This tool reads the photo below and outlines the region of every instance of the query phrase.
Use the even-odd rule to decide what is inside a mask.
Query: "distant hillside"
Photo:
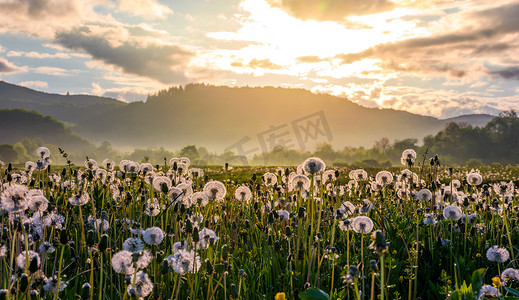
[[[126,103],[113,99],[109,98],[86,95],[68,95],[50,94],[33,90],[28,88],[0,81],[0,109],[7,109],[22,108],[36,111],[42,114],[52,116],[60,120],[75,124],[95,119],[100,115],[125,105]]]
[[[365,108],[342,98],[324,94],[314,94],[306,90],[268,87],[256,88],[242,87],[238,88],[210,86],[199,84],[190,84],[185,87],[174,87],[149,97],[146,102],[123,103],[114,99],[90,96],[68,96],[48,94],[9,84],[0,81],[0,107],[26,108],[53,116],[60,120],[76,124],[72,129],[81,136],[96,143],[107,141],[118,147],[140,147],[161,146],[177,149],[186,145],[203,145],[214,151],[221,152],[225,150],[240,151],[236,147],[240,141],[243,153],[255,154],[270,149],[277,144],[304,150],[313,150],[318,143],[329,142],[337,149],[347,146],[358,146],[371,147],[378,140],[386,136],[390,141],[412,138],[420,140],[425,136],[442,130],[449,121],[464,122],[480,127],[490,116],[466,116],[445,120],[388,109]]]
[[[22,109],[0,109],[0,138],[1,144],[14,144],[25,138],[38,138],[49,144],[53,144],[68,150],[69,151],[85,151],[94,147],[91,143],[80,137],[64,126],[65,125],[52,117],[43,115],[39,113]]]
[[[495,117],[495,116],[490,115],[486,114],[473,114],[469,115],[465,115],[446,119],[444,119],[444,121],[449,122],[453,122],[461,124],[469,124],[473,126],[474,127],[483,127]]]
[[[163,146],[178,147],[190,144],[204,145],[219,151],[230,149],[232,145],[244,138],[243,150],[247,152],[255,149],[257,153],[276,144],[284,144],[297,148],[313,149],[318,142],[328,142],[338,149],[347,146],[361,146],[370,147],[379,139],[386,137],[392,141],[396,139],[416,138],[420,141],[424,136],[436,133],[445,127],[447,121],[406,112],[387,109],[366,108],[353,103],[345,99],[323,94],[314,94],[306,90],[268,87],[258,88],[243,87],[239,88],[208,86],[197,84],[192,84],[185,87],[172,88],[149,97],[146,103],[131,103],[118,109],[116,114],[107,113],[97,121],[81,124],[74,130],[96,143],[106,139],[116,145],[151,146]],[[329,129],[328,133],[323,127],[323,123],[319,123],[319,132],[306,120],[300,120],[317,113],[312,122],[314,126],[319,121],[315,119],[322,116]],[[299,125],[299,135],[295,130]]]

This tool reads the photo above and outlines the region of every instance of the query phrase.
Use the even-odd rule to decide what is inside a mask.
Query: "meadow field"
[[[189,158],[166,158],[158,165],[125,160],[118,162],[87,159],[82,166],[53,166],[51,157],[67,157],[66,152],[52,153],[45,147],[39,147],[32,160],[23,165],[0,164],[0,197],[2,230],[0,234],[0,299],[303,299],[519,299],[519,229],[518,224],[519,210],[516,187],[519,181],[519,166],[491,165],[476,169],[460,166],[443,166],[439,157],[423,157],[410,148],[401,153],[402,166],[383,169],[327,166],[319,157],[309,157],[296,167],[245,167],[226,165],[200,168],[191,165]]]

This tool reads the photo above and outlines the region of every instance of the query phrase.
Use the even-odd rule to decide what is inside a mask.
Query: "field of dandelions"
[[[479,170],[442,166],[438,157],[421,157],[412,149],[405,150],[401,156],[402,167],[385,170],[330,168],[318,157],[309,158],[296,168],[233,168],[229,166],[201,169],[190,165],[189,158],[167,158],[159,165],[123,160],[117,164],[109,159],[99,163],[88,158],[80,168],[70,164],[64,167],[52,166],[48,148],[40,147],[36,152],[34,161],[20,167],[0,163],[0,203],[2,229],[0,233],[0,299],[303,299],[519,299],[519,256],[518,202],[515,184],[518,167],[483,168]],[[63,152],[52,155],[68,156]]]

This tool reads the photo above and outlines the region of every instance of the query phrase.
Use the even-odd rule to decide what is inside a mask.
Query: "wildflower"
[[[36,196],[29,198],[28,207],[33,211],[44,211],[47,209],[49,201],[43,196]]]
[[[239,187],[238,187],[235,192],[235,198],[240,201],[244,201],[247,202],[251,199],[252,195],[252,193],[248,186],[243,185]]]
[[[143,163],[142,165],[141,163],[140,170],[143,174],[147,174],[147,173],[155,171],[154,170],[154,166],[149,163]]]
[[[212,244],[216,243],[219,239],[215,232],[214,231],[207,228],[203,228],[203,229],[199,231],[199,241],[196,248],[200,248],[204,249],[208,248],[210,244]]]
[[[339,222],[339,227],[342,231],[346,231],[351,230],[353,229],[351,220],[347,219]]]
[[[26,253],[27,252],[23,251],[17,256],[16,261],[17,267],[22,270],[26,270],[26,257],[27,255],[28,258],[28,262],[32,264],[34,259],[36,262],[36,267],[39,268],[40,264],[40,258],[38,254],[38,253],[31,250],[29,250],[26,256]]]
[[[104,159],[106,160],[103,160],[102,164],[104,168],[105,169],[109,171],[113,171],[114,167],[115,167],[115,163],[114,161],[109,159]]]
[[[143,239],[147,244],[151,245],[155,245],[159,244],[163,241],[164,237],[164,234],[162,230],[158,227],[150,227],[152,228],[147,228],[142,234]]]
[[[63,291],[63,290],[67,287],[68,283],[61,281],[63,280],[58,280],[57,276],[52,276],[54,277],[45,278],[44,281],[43,289],[47,292],[56,292],[56,290],[58,286],[58,281],[59,283],[59,292]]]
[[[42,253],[52,253],[56,250],[55,249],[49,242],[45,241],[40,245],[39,250]]]
[[[365,216],[359,216],[355,218],[354,218],[352,223],[353,229],[356,232],[365,234],[371,232],[373,228],[373,223],[371,219],[369,217]]]
[[[31,172],[37,169],[37,164],[31,161],[27,161],[25,164],[25,169],[27,172]]]
[[[96,170],[98,167],[97,161],[92,159],[89,159],[84,162],[84,164],[85,168],[93,170]]]
[[[167,259],[169,265],[173,268],[175,272],[182,275],[188,273],[197,273],[201,265],[200,256],[196,255],[195,251],[179,250],[177,253],[170,255]]]
[[[123,244],[123,249],[129,252],[135,253],[136,252],[142,251],[144,248],[144,246],[142,240],[139,238],[129,238],[125,240]]]
[[[306,173],[313,175],[323,173],[326,167],[326,166],[323,160],[319,158],[315,157],[310,157],[303,162],[303,168]]]
[[[498,276],[492,278],[492,283],[494,287],[498,287],[502,284],[501,283],[500,277],[496,277]]]
[[[450,205],[451,206],[446,206],[443,211],[443,216],[447,219],[456,221],[460,219],[462,215],[462,211],[461,210],[458,206]]]
[[[347,202],[342,203],[338,210],[339,210],[342,215],[343,216],[345,217],[351,215],[355,210],[355,206],[349,201],[345,201]]]
[[[127,291],[129,295],[133,294],[133,295],[141,299],[148,296],[152,291],[153,289],[153,284],[149,278],[147,274],[142,271],[140,271],[136,273],[135,281],[131,281],[133,282],[127,287]]]
[[[135,252],[131,255],[135,263],[135,267],[138,269],[143,269],[147,267],[153,258],[152,254],[149,251],[146,250],[138,252]]]
[[[276,294],[274,299],[277,300],[286,300],[287,298],[286,299],[286,294],[283,292],[278,293]]]
[[[289,220],[289,216],[290,216],[289,212],[285,210],[278,210],[277,213],[279,217],[280,220]]]
[[[486,255],[487,259],[493,262],[503,263],[507,261],[509,258],[509,254],[508,250],[504,248],[500,248],[496,245],[495,245],[490,248],[487,251]]]
[[[204,192],[195,192],[191,197],[191,203],[195,203],[198,205],[203,207],[204,206],[208,204],[209,199]]]
[[[147,204],[144,213],[149,216],[155,216],[159,214],[160,212],[160,204],[156,198],[153,198],[153,201],[150,199],[147,200]]]
[[[82,194],[77,194],[69,198],[69,202],[71,205],[78,206],[82,206],[86,204],[89,200],[90,198],[88,194],[84,193]]]
[[[153,179],[153,189],[156,191],[169,191],[170,187],[171,189],[172,184],[171,180],[167,177],[165,176],[158,176]]]
[[[43,159],[44,159],[50,156],[50,150],[46,147],[40,147],[36,150],[36,154],[38,158]]]
[[[183,191],[180,189],[176,187],[173,187],[169,189],[168,193],[168,197],[171,202],[180,201],[182,196],[183,196]]]
[[[205,185],[203,190],[209,200],[223,200],[226,194],[226,188],[225,186],[222,182],[218,181],[210,181]]]
[[[6,187],[0,195],[0,202],[3,209],[9,213],[16,213],[21,212],[27,209],[29,204],[27,200],[28,188],[22,185],[14,184],[15,185],[10,185]]]
[[[7,257],[7,247],[4,245],[0,245],[0,258],[4,258]]]
[[[128,251],[124,250],[117,252],[112,258],[111,262],[113,270],[118,273],[123,274],[129,275],[134,273],[134,268],[132,265],[132,253]]]
[[[511,281],[519,281],[519,271],[515,269],[511,268],[506,268],[501,274],[501,280],[503,281],[503,285],[505,285]]]
[[[373,251],[379,255],[388,249],[388,246],[385,239],[385,236],[382,231],[378,230],[377,230],[373,233],[374,239],[374,240],[369,246],[369,248],[375,250]]]
[[[490,298],[497,298],[500,294],[497,288],[493,287],[490,285],[483,285],[480,290],[479,292],[479,296],[478,300]]]
[[[299,174],[295,176],[294,176],[291,182],[292,184],[293,189],[298,190],[308,190],[310,187],[310,179],[305,175]]]
[[[482,182],[482,177],[478,172],[474,172],[472,169],[472,171],[468,173],[466,179],[468,183],[469,184],[475,186],[480,185]]]
[[[393,175],[388,171],[381,171],[377,173],[375,177],[375,181],[379,184],[383,186],[390,184],[393,180]]]
[[[427,225],[433,225],[437,223],[437,221],[434,214],[430,213],[431,214],[425,214],[425,217],[423,223]]]
[[[89,225],[94,227],[96,231],[104,231],[108,230],[110,226],[108,221],[103,219],[94,219],[93,216],[89,216],[88,219],[88,223]]]
[[[416,198],[419,200],[424,201],[430,201],[432,198],[432,192],[428,189],[422,189],[416,194]]]
[[[417,156],[416,152],[412,149],[407,149],[403,151],[401,158],[401,163],[406,166],[413,165],[415,161]]]
[[[354,170],[350,171],[349,175],[350,179],[352,179],[356,181],[364,181],[369,179],[366,171],[362,169],[356,169],[358,170]]]
[[[494,191],[498,194],[503,196],[511,194],[514,192],[514,185],[512,181],[511,181],[507,183],[505,182],[497,183],[493,185]]]
[[[336,175],[336,171],[334,170],[328,170],[324,172],[322,178],[323,176],[323,182],[333,181],[337,179]]]

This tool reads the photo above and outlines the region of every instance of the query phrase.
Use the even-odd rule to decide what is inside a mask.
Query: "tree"
[[[7,144],[3,144],[1,145],[0,146],[0,159],[5,162],[13,162],[17,160],[18,155],[13,145]]]
[[[187,157],[191,160],[196,160],[200,158],[200,155],[195,145],[189,145],[187,146],[186,146],[180,150],[180,156],[183,157]]]
[[[382,152],[384,152],[390,148],[391,146],[389,139],[386,137],[382,137],[380,140],[376,141],[374,147],[378,149]]]

